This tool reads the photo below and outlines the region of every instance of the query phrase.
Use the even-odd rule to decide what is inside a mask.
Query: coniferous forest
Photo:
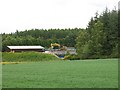
[[[106,8],[106,10],[100,15],[99,15],[96,13],[95,17],[91,18],[90,23],[89,21],[88,26],[85,30],[81,30],[78,37],[77,38],[76,42],[77,44],[76,43],[78,53],[81,58],[100,58],[105,57],[103,58],[112,57],[118,57],[118,44],[119,46],[118,37],[118,33],[119,27],[118,29],[119,23],[118,25],[119,20],[118,22],[120,15],[119,17],[118,12],[117,10],[113,10],[111,11]]]
[[[22,31],[16,30],[16,32],[15,33],[5,34],[7,33],[2,33],[2,51],[7,51],[7,46],[10,45],[16,46],[19,45],[40,45],[46,48],[49,48],[51,43],[58,43],[61,45],[69,47],[75,47],[77,51],[77,53],[76,57],[83,58],[81,59],[88,58],[106,58],[110,57],[115,58],[113,57],[118,57],[118,32],[119,28],[117,27],[120,27],[118,23],[119,21],[120,16],[118,12],[119,11],[115,9],[110,11],[110,10],[106,8],[100,15],[97,12],[93,18],[92,16],[89,22],[88,21],[88,26],[84,29],[80,28],[66,29],[34,29]]]

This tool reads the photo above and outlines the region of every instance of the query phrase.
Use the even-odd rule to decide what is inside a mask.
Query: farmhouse
[[[44,52],[45,50],[45,48],[41,46],[7,46],[11,52],[21,52],[25,51],[23,52],[31,51]]]

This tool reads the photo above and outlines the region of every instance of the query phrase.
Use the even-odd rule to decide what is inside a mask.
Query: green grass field
[[[54,60],[53,61],[57,60],[61,60],[60,59],[53,55],[49,54],[42,53],[38,52],[19,52],[21,53],[17,52],[15,53],[7,52],[3,52],[2,55],[2,61],[5,62],[29,62],[33,61],[31,62],[42,61],[50,61]]]
[[[87,60],[63,61],[48,61],[34,62],[18,64],[9,64],[3,65],[3,88],[117,88],[118,86],[118,60],[116,59],[99,59],[97,60]]]

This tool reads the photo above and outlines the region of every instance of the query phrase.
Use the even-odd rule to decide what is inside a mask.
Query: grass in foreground
[[[3,88],[117,88],[118,86],[118,61],[117,59],[115,60],[94,60],[76,61],[54,61],[40,62],[36,62],[17,64],[13,64],[3,65]]]

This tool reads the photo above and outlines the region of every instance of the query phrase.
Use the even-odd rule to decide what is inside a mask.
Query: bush
[[[66,55],[64,58],[64,60],[80,60],[80,57],[77,55]]]

